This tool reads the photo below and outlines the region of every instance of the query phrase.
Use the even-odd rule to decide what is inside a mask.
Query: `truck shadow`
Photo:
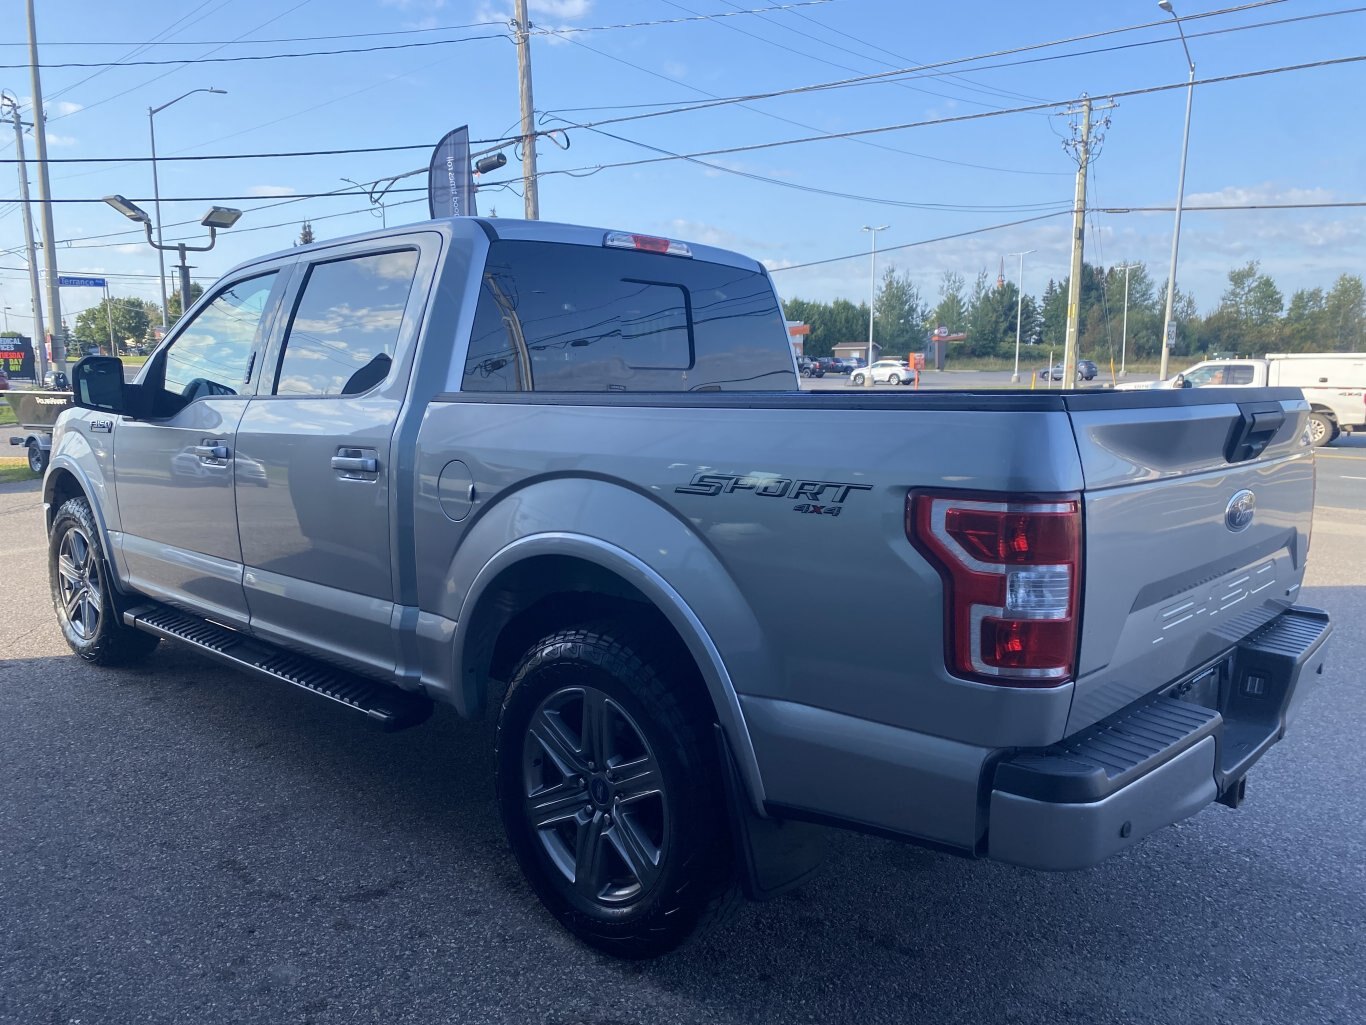
[[[1333,788],[1333,817],[1355,828],[1330,827],[1315,757],[1337,738],[1362,735],[1366,719],[1340,657],[1287,738],[1253,774],[1249,805],[1237,812],[1213,807],[1088,873],[1049,875],[963,860],[861,835],[831,834],[829,862],[801,890],[764,905],[751,905],[682,951],[651,962],[620,964],[582,947],[559,930],[528,891],[504,842],[491,788],[493,726],[441,712],[420,729],[388,736],[308,695],[219,669],[191,653],[165,645],[140,669],[98,670],[66,657],[12,660],[0,665],[0,690],[10,711],[0,731],[8,824],[31,841],[10,850],[10,882],[0,892],[32,950],[35,934],[67,949],[67,973],[80,980],[119,974],[135,989],[163,967],[128,953],[176,934],[188,957],[222,962],[244,977],[296,959],[302,929],[315,962],[304,982],[257,995],[278,1021],[308,1000],[321,1001],[355,972],[392,977],[394,1020],[444,1020],[452,993],[400,981],[484,974],[503,982],[460,998],[472,1021],[506,1013],[528,997],[507,986],[524,973],[592,977],[591,1010],[563,1021],[649,1021],[684,1010],[692,1020],[775,1022],[1295,1020],[1312,994],[1322,1020],[1355,1017],[1351,981],[1364,953],[1358,924],[1366,914],[1358,855],[1366,807],[1360,788]],[[1305,600],[1336,611],[1363,607],[1362,587],[1307,591]],[[109,943],[85,942],[100,918],[141,922]],[[52,939],[22,910],[37,907],[54,923],[87,923]],[[561,998],[543,991],[525,1008],[539,1020]],[[174,927],[158,917],[163,899],[191,917]],[[234,986],[224,976],[216,1000],[234,1007]],[[1306,846],[1323,852],[1311,872],[1301,862]],[[39,888],[10,903],[20,885]]]

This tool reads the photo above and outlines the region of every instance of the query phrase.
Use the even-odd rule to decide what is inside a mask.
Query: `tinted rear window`
[[[542,242],[500,241],[493,243],[485,269],[462,384],[464,391],[655,391],[795,389],[796,380],[782,316],[768,278],[762,272],[658,254]]]

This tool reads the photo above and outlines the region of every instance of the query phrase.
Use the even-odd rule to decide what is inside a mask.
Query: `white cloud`
[[[1188,194],[1183,201],[1186,206],[1228,206],[1332,202],[1337,197],[1331,190],[1319,188],[1280,187],[1269,181],[1258,185],[1246,186],[1231,185],[1214,192]]]
[[[48,112],[50,116],[54,114],[64,116],[76,113],[84,108],[82,104],[72,102],[63,100],[58,100],[53,104],[49,105]]]
[[[675,79],[682,79],[686,77],[688,70],[687,65],[681,62],[672,60],[667,60],[663,62],[661,69],[664,74]]]
[[[73,146],[77,144],[77,139],[72,136],[67,136],[56,133],[50,132],[46,132],[46,140],[48,145],[61,147],[66,146]]]
[[[284,196],[292,195],[296,192],[293,187],[277,185],[255,185],[248,188],[248,193],[253,196],[267,197]]]
[[[529,14],[533,17],[538,14],[561,19],[576,19],[584,17],[591,9],[593,0],[529,0]]]

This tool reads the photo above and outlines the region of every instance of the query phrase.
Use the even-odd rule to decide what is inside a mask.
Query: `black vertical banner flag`
[[[432,218],[459,216],[472,216],[476,214],[470,159],[468,126],[462,126],[444,135],[434,150],[429,167],[429,210]]]

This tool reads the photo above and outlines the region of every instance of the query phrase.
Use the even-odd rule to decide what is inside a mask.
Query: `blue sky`
[[[567,127],[569,149],[540,143],[541,217],[666,235],[737,248],[767,262],[784,297],[864,299],[868,292],[867,225],[886,225],[880,249],[1070,208],[1075,166],[1062,146],[1068,120],[1050,111],[1000,114],[975,120],[708,157],[711,167],[679,160],[613,169],[618,162],[868,129],[1183,82],[1187,68],[1170,19],[1151,2],[918,4],[888,0],[839,0],[753,14],[782,0],[531,0],[531,21],[541,29],[598,29],[533,38],[535,101],[547,124]],[[457,43],[288,60],[44,70],[52,158],[148,156],[147,109],[195,88],[225,88],[227,95],[196,94],[157,115],[158,153],[171,156],[434,144],[447,129],[468,122],[474,139],[503,138],[518,124],[516,50],[505,36],[512,0],[219,0],[137,4],[39,0],[38,25],[43,64],[120,60],[143,41],[162,39],[131,60],[225,57],[465,39]],[[1366,200],[1366,140],[1360,130],[1366,63],[1197,87],[1187,182],[1188,205]],[[378,228],[366,198],[353,195],[281,203],[281,194],[328,191],[425,166],[427,151],[159,164],[164,221],[197,221],[211,203],[174,197],[250,196],[228,202],[246,213],[212,253],[198,255],[196,277],[209,280],[245,258],[289,246],[307,217],[321,240]],[[1189,213],[1183,225],[1179,283],[1207,309],[1217,302],[1229,267],[1257,258],[1286,293],[1366,270],[1366,209]],[[1349,3],[1287,0],[1215,17],[1191,18],[1226,5],[1177,0],[1200,78],[1366,53],[1366,12],[1235,31],[1240,26],[1347,10]],[[1120,99],[1093,167],[1091,203],[1108,207],[1171,206],[1175,196],[1184,90]],[[879,261],[909,272],[932,300],[942,271],[995,276],[1002,256],[1026,249],[1025,289],[1033,293],[1066,274],[1070,217],[1061,217],[889,253]],[[150,276],[115,278],[114,293],[155,297],[156,258],[136,232],[96,239],[132,227],[101,203],[62,203],[55,214],[60,272]],[[721,97],[780,90],[1162,21],[1155,27],[942,69],[955,72],[781,97],[585,129],[573,126]],[[1164,280],[1172,230],[1170,213],[1095,214],[1088,225],[1087,260],[1104,264],[1142,261]],[[0,290],[12,327],[29,328],[14,164],[0,167]],[[57,199],[150,198],[150,166],[53,164],[52,189]],[[30,92],[21,0],[3,0],[0,70],[0,86],[27,102]],[[392,226],[426,217],[422,193],[392,193],[385,216]],[[521,217],[522,199],[503,188],[479,193],[480,212]],[[100,298],[94,291],[64,290],[66,318]],[[408,34],[294,42],[265,41],[378,32]],[[862,257],[789,272],[785,267],[849,254]],[[0,130],[0,159],[14,158],[12,132]],[[168,237],[198,238],[198,226],[167,229]],[[490,182],[518,178],[515,157]],[[1149,41],[1112,52],[1032,60]],[[734,17],[638,25],[726,12]],[[425,174],[398,183],[425,188]]]

